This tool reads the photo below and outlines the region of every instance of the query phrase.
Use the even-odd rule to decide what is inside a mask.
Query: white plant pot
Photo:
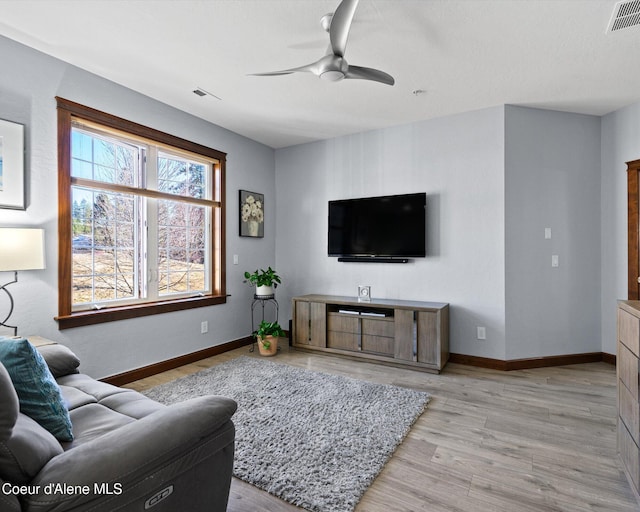
[[[274,290],[273,286],[268,286],[264,285],[262,286],[257,286],[256,289],[256,293],[255,291],[256,296],[270,296],[274,295]]]

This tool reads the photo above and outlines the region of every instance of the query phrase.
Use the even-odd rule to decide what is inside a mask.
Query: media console
[[[445,303],[376,299],[369,302],[362,302],[350,297],[322,295],[305,295],[292,298],[293,329],[292,342],[294,347],[298,349],[323,352],[426,371],[439,373],[449,359],[449,305]]]

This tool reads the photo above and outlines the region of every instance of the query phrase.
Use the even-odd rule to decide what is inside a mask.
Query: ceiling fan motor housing
[[[318,71],[318,76],[324,80],[335,82],[344,79],[348,71],[349,67],[345,59],[332,54],[329,54],[319,61]]]

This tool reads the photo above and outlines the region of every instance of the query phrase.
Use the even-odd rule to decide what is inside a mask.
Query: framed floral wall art
[[[252,192],[244,190],[239,190],[240,218],[240,236],[261,238],[264,237],[264,195],[259,193]]]
[[[25,209],[24,176],[24,126],[19,124],[3,120],[0,120],[0,208]]]

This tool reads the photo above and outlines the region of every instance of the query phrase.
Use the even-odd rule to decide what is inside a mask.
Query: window
[[[59,176],[59,327],[63,328],[222,303],[226,301],[224,277],[224,178],[225,154],[65,100],[58,98]]]

